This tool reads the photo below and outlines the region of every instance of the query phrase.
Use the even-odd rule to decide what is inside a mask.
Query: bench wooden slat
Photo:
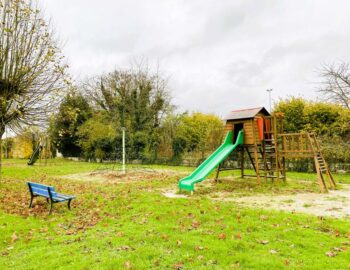
[[[45,185],[32,182],[27,182],[31,187],[35,187],[43,189],[48,189],[46,188],[50,187],[54,189],[54,187]]]
[[[66,200],[70,199],[74,199],[76,197],[74,196],[64,194],[56,193],[55,199],[56,197],[59,198],[66,199]]]
[[[49,197],[49,194],[47,189],[41,189],[34,187],[32,187],[32,191],[34,195],[38,195],[46,197]]]

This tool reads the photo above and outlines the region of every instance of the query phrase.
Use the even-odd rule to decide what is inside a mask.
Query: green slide
[[[42,149],[42,147],[39,143],[38,145],[34,151],[30,159],[27,163],[29,165],[34,165],[34,164],[37,160],[39,157],[39,155]]]
[[[179,188],[185,190],[194,191],[194,184],[202,181],[228,156],[231,152],[237,148],[237,146],[242,145],[244,141],[244,137],[243,130],[239,131],[235,144],[233,144],[233,135],[231,130],[227,134],[223,144],[210,156],[190,175],[184,178],[179,181]]]

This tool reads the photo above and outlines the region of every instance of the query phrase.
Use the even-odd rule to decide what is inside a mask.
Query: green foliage
[[[281,100],[277,103],[274,109],[275,112],[283,112],[284,114],[283,127],[284,125],[284,131],[289,132],[297,132],[302,131],[306,122],[305,119],[304,110],[306,105],[306,101],[301,98],[297,98],[293,97],[292,98]]]
[[[299,132],[304,131],[316,133],[319,137],[325,158],[330,162],[349,162],[350,152],[350,110],[336,104],[320,102],[312,102],[299,98],[292,97],[278,102],[275,107],[275,112],[284,112],[284,118],[283,123],[285,132]]]
[[[114,142],[116,136],[116,132],[114,127],[102,113],[97,113],[80,126],[78,128],[77,136],[79,139],[79,144],[83,152],[84,159],[96,159],[96,158],[101,160],[105,159],[112,158]]]
[[[121,154],[121,135],[120,128],[125,126],[127,134],[126,139],[127,153],[128,159],[154,160],[157,158],[157,154],[159,142],[159,130],[162,117],[171,107],[165,81],[156,74],[151,74],[146,70],[139,70],[115,71],[93,80],[86,84],[85,90],[89,99],[97,111],[103,111],[109,121],[116,131],[115,146],[115,153],[117,156]]]
[[[274,111],[284,113],[284,118],[283,123],[285,132],[297,132],[304,131],[313,132],[319,135],[335,135],[345,137],[350,134],[350,110],[344,108],[339,105],[321,102],[312,102],[299,98],[292,97],[287,99],[279,101],[276,105]]]
[[[50,127],[50,133],[52,140],[60,152],[65,156],[70,156],[77,157],[81,155],[82,151],[81,144],[79,141],[79,137],[77,133],[80,126],[92,116],[92,111],[89,105],[86,100],[82,95],[72,92],[67,95],[64,100],[61,104],[58,112],[52,120]]]
[[[172,148],[173,158],[179,161],[179,159],[184,153],[191,152],[191,153],[196,152],[200,154],[200,158],[204,158],[207,153],[212,151],[218,147],[221,144],[223,136],[223,122],[216,116],[211,114],[195,113],[191,114],[185,113],[174,116],[168,116],[163,123],[162,136],[162,147],[166,144]]]
[[[182,122],[179,127],[178,135],[184,137],[187,141],[187,147],[186,149],[188,152],[197,150],[201,153],[203,159],[206,152],[211,151],[215,149],[222,143],[223,131],[223,124],[221,120],[216,116],[211,114],[195,113],[191,114],[193,115],[185,115]]]

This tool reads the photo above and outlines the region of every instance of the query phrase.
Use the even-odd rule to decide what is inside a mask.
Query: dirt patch
[[[189,196],[182,194],[178,194],[172,191],[169,191],[161,193],[166,197],[169,198],[188,198]]]
[[[230,197],[230,194],[226,193],[215,193],[212,200],[217,200],[236,203],[245,206],[286,211],[311,214],[319,216],[327,216],[339,218],[350,218],[350,185],[342,185],[342,190],[331,190],[328,194],[312,193],[304,193],[289,195],[268,195],[246,196],[236,198]]]
[[[128,183],[137,181],[152,180],[161,180],[179,174],[178,172],[169,170],[157,170],[149,169],[151,170],[143,169],[138,170],[130,170],[125,173],[119,170],[104,170],[85,173],[81,173],[62,176],[62,178],[69,180],[74,180],[87,182],[91,181],[95,182],[112,183]]]

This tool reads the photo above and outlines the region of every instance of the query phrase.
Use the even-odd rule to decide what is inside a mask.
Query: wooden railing
[[[308,134],[309,133],[284,133],[286,134],[281,133],[283,134],[278,134],[278,138],[281,142],[281,147],[279,150],[282,156],[288,158],[299,158],[312,157],[314,156],[314,152],[312,148]]]

